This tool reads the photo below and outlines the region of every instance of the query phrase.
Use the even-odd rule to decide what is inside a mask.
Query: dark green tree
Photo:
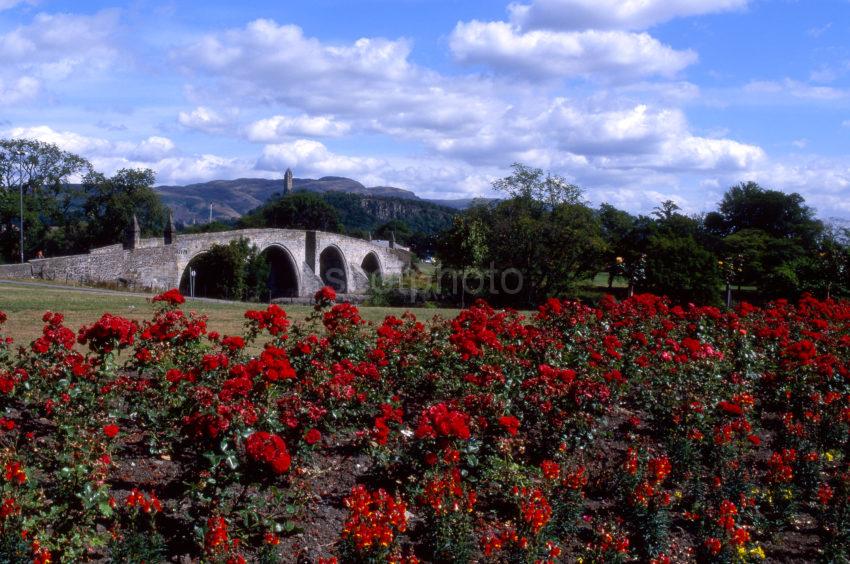
[[[413,234],[412,230],[406,222],[399,220],[391,220],[377,228],[373,234],[374,239],[389,240],[394,237],[396,242],[402,245],[408,245]]]
[[[82,207],[87,227],[87,242],[90,247],[96,247],[114,244],[122,241],[128,226],[132,225],[132,218],[135,213],[144,236],[157,236],[162,234],[168,216],[166,209],[153,189],[155,174],[151,169],[121,169],[110,178],[99,172],[92,172],[85,177],[82,185],[85,198]]]
[[[320,196],[312,193],[304,192],[299,192],[275,199],[246,215],[240,221],[240,227],[257,227],[318,230],[332,232],[338,232],[342,229],[337,211]]]
[[[519,287],[519,293],[510,297],[517,303],[535,303],[548,296],[563,295],[573,292],[579,283],[594,276],[599,269],[606,245],[602,237],[600,221],[595,212],[583,204],[580,190],[562,179],[522,165],[514,165],[514,174],[493,183],[495,187],[512,197],[497,203],[476,206],[466,211],[438,244],[438,254],[443,264],[458,269],[481,267],[493,270],[488,280],[497,282],[491,290],[495,292],[489,299],[504,299],[508,283],[499,284],[504,273],[513,272],[519,280],[510,282],[514,288]],[[482,249],[482,255],[471,254],[470,248]]]
[[[90,163],[77,155],[61,150],[55,145],[27,139],[2,139],[0,143],[0,261],[18,261],[20,256],[20,195],[22,190],[24,203],[24,258],[32,258],[39,250],[48,252],[56,250],[44,248],[49,236],[60,251],[74,246],[73,238],[77,235],[69,226],[74,226],[78,219],[72,211],[73,206],[79,204],[80,194],[66,183],[75,175],[84,174],[91,170]]]
[[[732,187],[725,193],[717,211],[706,215],[704,221],[707,232],[720,240],[716,250],[719,257],[741,256],[741,268],[739,284],[756,286],[764,297],[792,296],[805,288],[805,271],[811,271],[811,259],[820,252],[819,246],[824,229],[823,224],[814,217],[814,210],[805,204],[803,197],[795,193],[787,194],[780,191],[766,189],[753,182],[746,182]]]
[[[702,226],[699,220],[679,213],[677,204],[667,200],[654,210],[655,221],[648,227],[649,235],[646,240],[645,253],[645,279],[640,286],[643,289],[668,296],[677,302],[691,302],[709,304],[718,303],[723,282],[717,258],[702,241]]]

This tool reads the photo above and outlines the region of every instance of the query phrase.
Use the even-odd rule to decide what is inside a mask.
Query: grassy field
[[[28,343],[40,335],[43,324],[41,318],[46,310],[64,313],[67,327],[77,330],[81,325],[91,323],[107,312],[136,320],[150,319],[153,309],[148,297],[135,294],[111,292],[94,292],[74,288],[35,286],[3,282],[0,286],[0,310],[7,314],[8,320],[3,329],[3,334],[14,337],[16,343]],[[244,312],[248,309],[256,309],[266,307],[261,304],[253,304],[194,300],[188,300],[182,308],[186,311],[194,311],[209,316],[208,328],[223,334],[241,334],[244,326]],[[380,322],[388,315],[401,315],[405,308],[373,307],[362,306],[360,310],[364,319],[373,322]],[[421,308],[413,310],[419,320],[429,320],[435,316],[452,317],[458,313],[458,309],[438,309]],[[295,320],[304,320],[313,309],[306,305],[283,305],[289,316]]]

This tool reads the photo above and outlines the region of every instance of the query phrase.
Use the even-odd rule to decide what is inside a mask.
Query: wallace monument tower
[[[288,195],[292,193],[293,189],[293,174],[290,168],[287,168],[284,177],[284,185],[283,194]]]

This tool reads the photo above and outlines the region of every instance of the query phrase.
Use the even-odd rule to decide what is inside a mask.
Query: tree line
[[[458,216],[437,243],[439,259],[452,274],[442,279],[442,290],[458,300],[479,296],[516,305],[535,304],[550,296],[576,296],[596,280],[612,289],[616,281],[627,286],[622,292],[646,291],[667,295],[678,302],[720,303],[731,289],[753,301],[794,296],[808,291],[823,297],[850,294],[848,275],[850,229],[821,222],[799,193],[788,194],[747,182],[728,188],[715,211],[697,215],[686,214],[672,201],[661,202],[649,215],[634,215],[606,203],[592,209],[585,200],[581,189],[560,177],[517,163],[511,175],[493,183],[506,197],[500,201],[477,204]],[[458,284],[458,272],[468,283]]]

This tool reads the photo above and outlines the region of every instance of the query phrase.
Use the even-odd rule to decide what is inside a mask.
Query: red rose
[[[282,438],[275,434],[261,431],[255,432],[246,439],[245,447],[249,458],[256,462],[264,463],[276,474],[281,474],[289,470],[291,461],[290,457],[285,444]]]
[[[305,442],[309,445],[315,444],[321,440],[322,436],[320,431],[314,428],[306,433],[304,437]]]
[[[109,424],[103,427],[103,433],[110,439],[114,438],[118,434],[120,429],[117,425],[113,424]]]
[[[718,403],[718,407],[725,412],[730,415],[739,416],[743,414],[743,409],[738,405],[734,403],[726,401],[722,401]]]
[[[180,305],[185,303],[185,299],[177,288],[173,288],[156,296],[152,298],[152,302],[163,302],[169,305],[173,306]]]
[[[498,423],[512,436],[516,435],[520,426],[520,421],[516,417],[508,415],[510,416],[503,416],[498,419]]]
[[[333,287],[325,286],[315,293],[314,298],[316,304],[316,308],[319,308],[330,305],[336,301],[336,293]]]

